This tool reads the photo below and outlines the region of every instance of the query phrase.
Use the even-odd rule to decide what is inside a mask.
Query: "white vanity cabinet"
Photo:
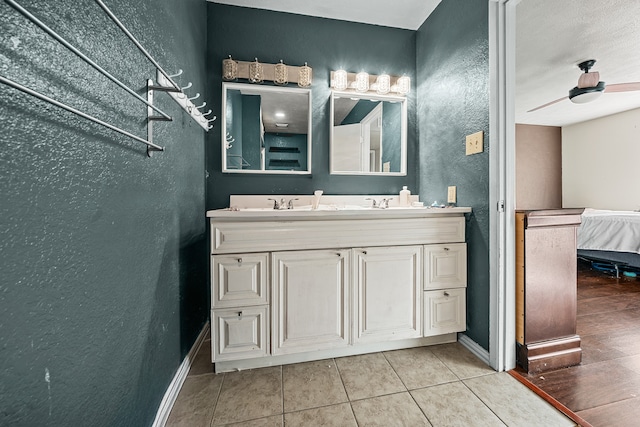
[[[270,342],[268,270],[269,253],[251,253],[232,255],[212,255],[211,260],[211,276],[212,290],[211,295],[212,355],[213,362],[224,360],[259,357],[269,354]]]
[[[421,310],[422,276],[422,246],[394,246],[392,247],[373,247],[353,249],[354,258],[353,279],[355,294],[354,300],[356,316],[354,344],[378,342],[408,338],[417,338],[422,336]]]
[[[424,261],[425,265],[424,276],[425,280],[424,287],[423,309],[424,315],[424,336],[434,336],[447,333],[460,332],[466,330],[466,296],[467,276],[466,243],[429,244],[424,246]]]
[[[209,211],[211,244],[211,308],[212,358],[217,372],[236,370],[436,344],[457,341],[457,332],[465,330],[466,253],[465,236],[465,213],[471,212],[469,208],[432,209],[382,209],[311,211],[274,211],[263,207],[238,211],[226,210]]]
[[[272,305],[273,309],[272,320],[272,354],[277,355],[322,350],[348,346],[350,342],[349,266],[350,262],[350,250],[323,250],[276,252],[272,254]]]

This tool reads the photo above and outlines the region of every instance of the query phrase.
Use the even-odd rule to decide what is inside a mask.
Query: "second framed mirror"
[[[386,175],[406,175],[407,117],[407,98],[382,95],[360,94],[352,92],[343,92],[333,91],[331,98],[331,127],[330,168],[331,174]]]

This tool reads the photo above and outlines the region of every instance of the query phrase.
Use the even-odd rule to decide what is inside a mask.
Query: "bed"
[[[578,230],[578,257],[595,262],[609,263],[617,273],[621,270],[640,271],[640,211],[623,211],[601,210],[586,208],[582,215],[582,222]]]

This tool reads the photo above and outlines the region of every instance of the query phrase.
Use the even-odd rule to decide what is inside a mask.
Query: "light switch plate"
[[[448,189],[447,203],[455,204],[456,202],[456,186],[449,186]]]
[[[483,131],[480,131],[473,134],[466,136],[466,155],[476,154],[483,152]]]

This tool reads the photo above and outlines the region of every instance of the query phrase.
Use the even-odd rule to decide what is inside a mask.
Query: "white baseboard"
[[[488,365],[490,366],[490,361],[489,352],[483,348],[478,344],[466,335],[464,334],[458,334],[458,340],[460,344],[461,344],[470,351],[476,356]]]
[[[155,427],[164,427],[166,423],[180,391],[186,379],[192,364],[201,346],[205,339],[209,334],[210,325],[207,321],[189,352],[179,367],[174,377],[165,393],[152,426]]]

